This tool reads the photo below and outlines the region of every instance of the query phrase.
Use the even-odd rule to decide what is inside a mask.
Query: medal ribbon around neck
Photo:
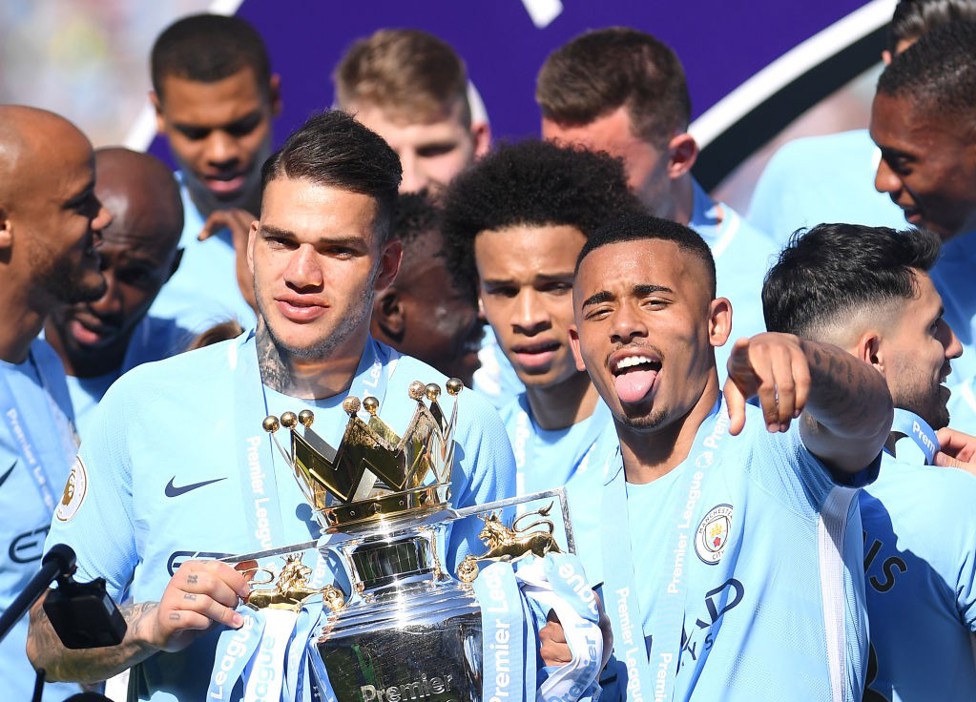
[[[603,586],[604,604],[615,634],[614,650],[617,660],[628,668],[627,697],[633,702],[670,701],[673,697],[681,650],[688,591],[684,584],[695,559],[685,557],[685,576],[682,583],[670,583],[661,594],[649,619],[650,646],[645,642],[644,619],[637,596],[638,586],[651,584],[637,583],[634,569],[625,475],[622,464],[604,490],[602,547],[606,580]],[[728,415],[717,402],[711,413],[699,427],[692,449],[685,461],[675,489],[676,494],[687,495],[687,500],[677,500],[669,523],[674,524],[674,539],[668,546],[658,545],[660,565],[650,572],[670,573],[666,559],[681,549],[687,555],[693,554],[696,519],[682,514],[689,509],[694,515],[701,492],[699,484],[703,470],[715,462],[715,455],[727,435]]]
[[[898,439],[895,444],[895,457],[904,460],[911,451],[901,450],[907,445],[917,449],[922,453],[925,465],[933,465],[935,455],[940,449],[939,441],[935,433],[925,420],[908,410],[895,408],[891,434],[902,434],[903,438]]]
[[[20,458],[29,473],[41,499],[49,513],[53,513],[57,503],[51,484],[48,471],[45,467],[39,452],[40,445],[34,439],[27,420],[13,392],[5,373],[0,373],[0,410],[3,414],[4,422],[11,436],[12,446],[16,447]],[[51,416],[52,428],[57,420],[50,391],[39,366],[35,361],[32,353],[28,353],[28,363],[35,373],[45,396]],[[72,456],[66,459],[69,465]]]

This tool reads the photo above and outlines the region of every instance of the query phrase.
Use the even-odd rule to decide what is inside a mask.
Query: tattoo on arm
[[[48,679],[83,682],[100,682],[144,660],[154,652],[132,639],[133,635],[147,618],[155,617],[157,602],[145,602],[125,605],[119,608],[128,626],[125,638],[120,645],[95,649],[65,649],[39,603],[32,608],[30,615],[30,625],[28,652],[35,667],[46,669]]]

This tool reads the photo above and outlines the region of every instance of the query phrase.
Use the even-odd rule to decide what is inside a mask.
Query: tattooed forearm
[[[40,601],[31,609],[27,649],[28,656],[35,667],[46,671],[48,680],[74,681],[84,683],[99,682],[127,669],[151,656],[155,651],[135,640],[134,633],[140,629],[144,621],[156,616],[157,603],[142,603],[125,605],[119,608],[127,624],[127,632],[122,643],[116,646],[94,649],[65,649],[42,609]]]

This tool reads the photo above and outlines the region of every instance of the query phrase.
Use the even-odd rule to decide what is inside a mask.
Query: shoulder
[[[961,469],[930,466],[898,460],[886,453],[882,460],[882,466],[877,480],[864,490],[887,507],[909,510],[917,516],[928,515],[932,524],[953,524],[967,524],[969,529],[976,529],[976,510],[972,509],[976,501],[976,477]],[[918,498],[924,494],[924,499]]]
[[[222,383],[240,364],[240,358],[243,353],[254,353],[254,347],[245,334],[240,337],[152,362],[141,364],[125,373],[109,390],[104,399],[112,403],[116,398],[134,395],[145,398],[149,393],[159,392],[164,394],[181,393],[197,396]]]
[[[873,152],[874,144],[866,130],[861,129],[830,134],[797,138],[786,143],[778,149],[770,159],[767,169],[781,169],[792,167],[804,169],[822,164],[828,159],[839,157],[847,161],[852,151],[867,153]]]

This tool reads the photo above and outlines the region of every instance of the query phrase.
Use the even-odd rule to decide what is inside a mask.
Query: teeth
[[[617,368],[618,370],[622,370],[644,364],[653,364],[654,362],[651,358],[640,356],[633,356],[625,358],[618,363]]]

